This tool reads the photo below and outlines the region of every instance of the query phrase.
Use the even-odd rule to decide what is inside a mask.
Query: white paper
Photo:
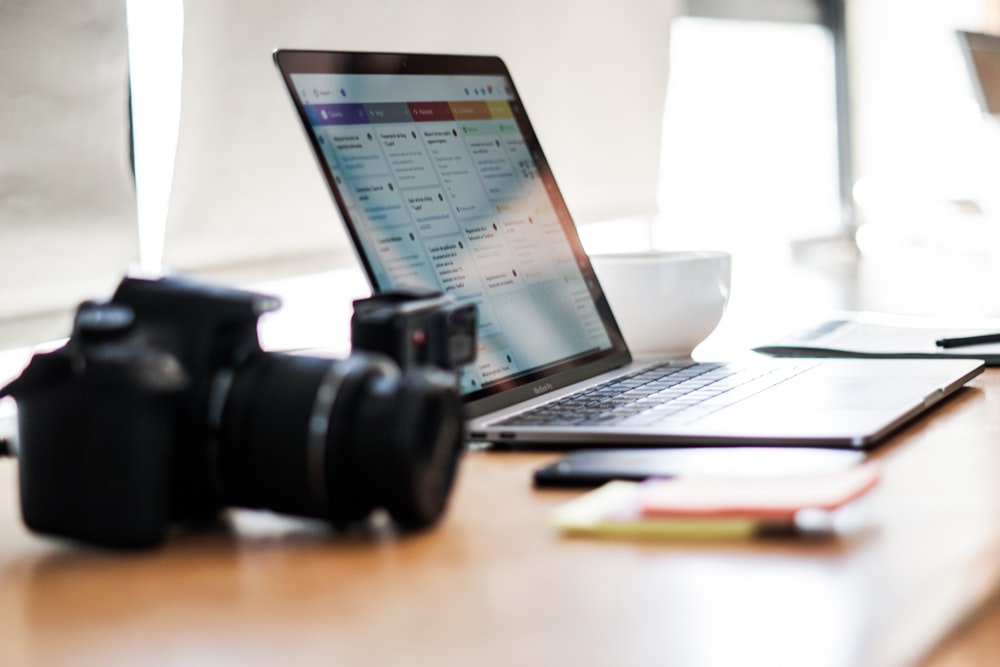
[[[1000,332],[1000,319],[965,321],[868,313],[857,313],[843,313],[815,326],[780,339],[756,350],[782,356],[951,357],[982,358],[992,365],[1000,363],[1000,343],[994,343],[946,348],[938,346],[936,340],[994,333]]]

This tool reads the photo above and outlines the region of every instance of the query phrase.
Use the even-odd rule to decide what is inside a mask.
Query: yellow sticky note
[[[745,539],[753,536],[759,525],[758,521],[743,519],[664,519],[643,517],[640,511],[639,500],[642,483],[637,482],[613,481],[559,507],[553,512],[552,519],[556,527],[563,533],[610,537],[680,539]]]

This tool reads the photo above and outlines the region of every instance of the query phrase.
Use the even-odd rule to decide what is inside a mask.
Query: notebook
[[[987,366],[1000,366],[1000,342],[989,342],[942,347],[937,341],[986,336],[992,340],[1000,330],[1000,321],[986,320],[964,322],[934,318],[855,311],[840,313],[833,317],[754,349],[758,352],[780,357],[845,357],[868,358],[965,358],[982,359]]]
[[[781,444],[865,448],[954,391],[983,370],[981,360],[783,360],[751,357],[740,364],[633,359],[578,236],[577,231],[505,64],[497,57],[277,50],[274,59],[374,292],[410,287],[435,288],[478,308],[478,359],[463,370],[460,380],[471,440],[521,447],[571,447]],[[599,159],[601,142],[613,139],[613,127],[581,130],[580,159],[592,160],[594,169],[622,169],[628,165],[605,165]],[[581,100],[566,100],[568,115]]]

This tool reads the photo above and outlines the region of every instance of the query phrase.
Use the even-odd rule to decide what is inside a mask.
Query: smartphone
[[[639,481],[654,477],[663,478],[698,475],[752,477],[826,473],[846,469],[865,460],[865,454],[859,451],[792,447],[704,447],[699,448],[584,450],[573,452],[536,470],[533,476],[534,486],[541,488],[586,488],[598,486],[612,480]]]

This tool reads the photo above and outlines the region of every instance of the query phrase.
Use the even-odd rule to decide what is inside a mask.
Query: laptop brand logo
[[[538,385],[533,388],[533,393],[537,396],[552,390],[555,387],[550,383],[545,383]]]

